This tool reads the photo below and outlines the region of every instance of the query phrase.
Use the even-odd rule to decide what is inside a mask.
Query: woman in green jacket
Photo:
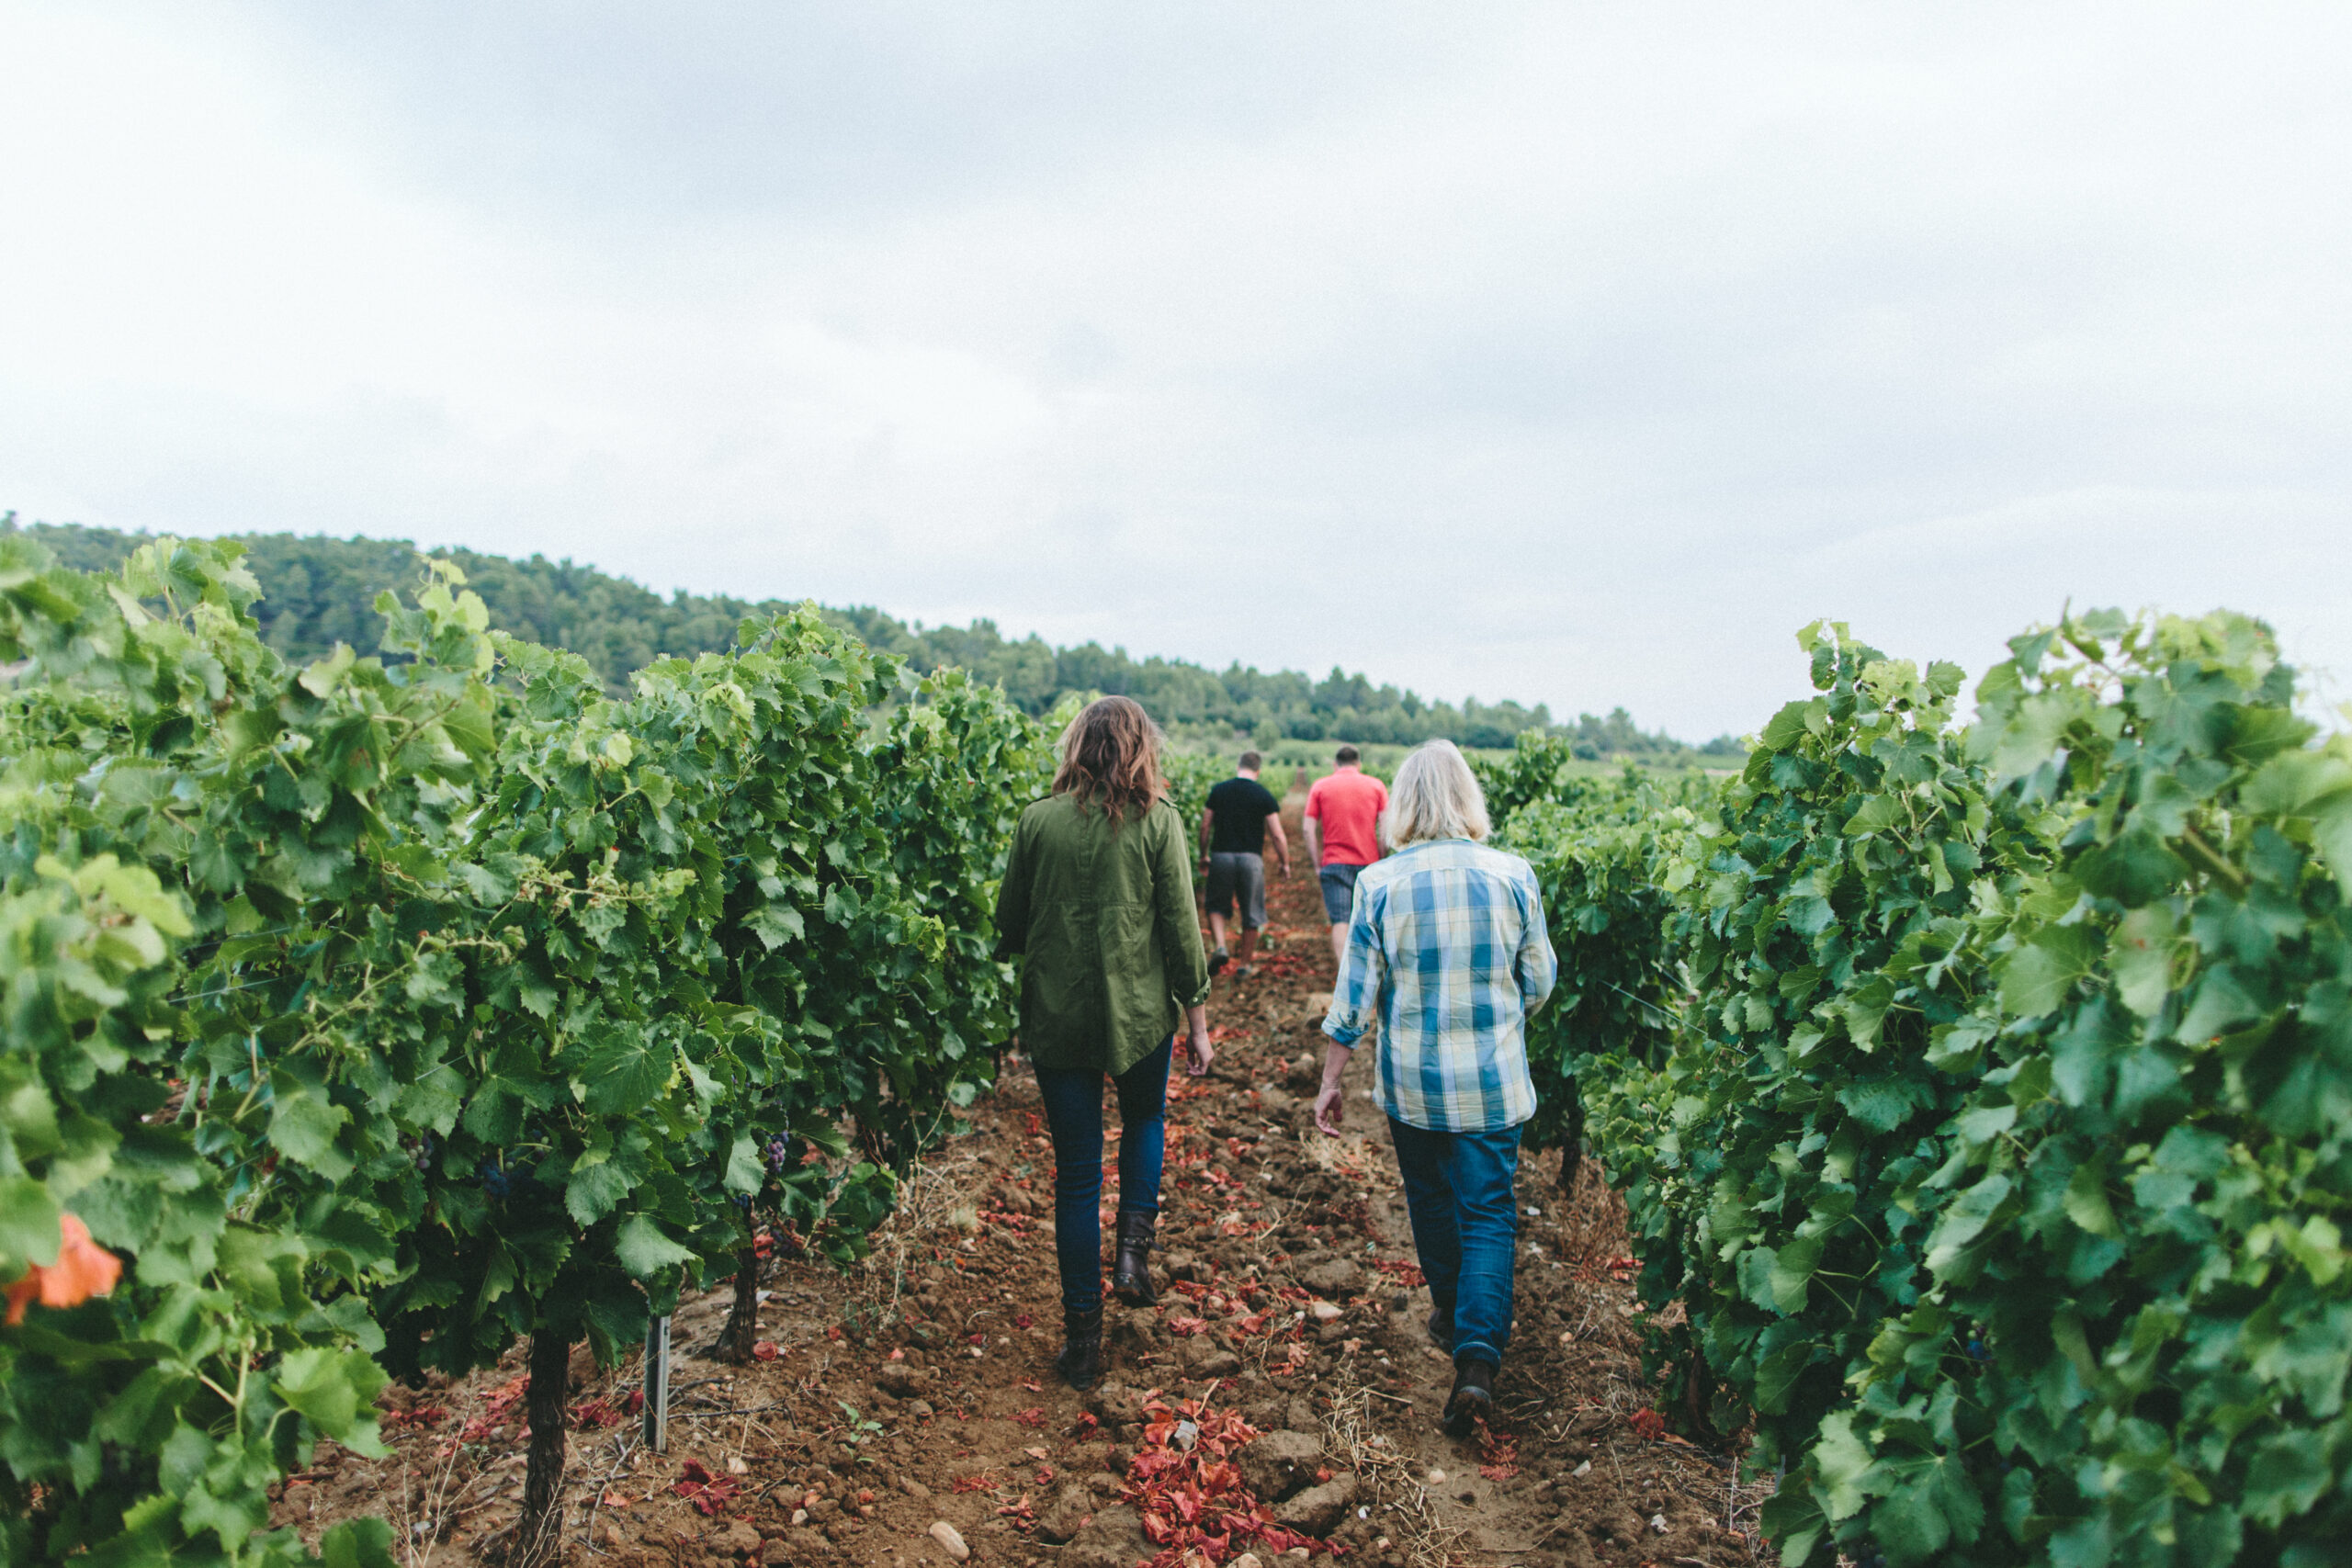
[[[1189,1028],[1189,1071],[1204,1075],[1213,1057],[1204,1011],[1209,982],[1193,895],[1191,856],[1160,771],[1161,733],[1137,703],[1114,695],[1083,709],[1061,739],[1062,761],[1048,797],[1027,807],[1019,824],[999,897],[996,919],[1004,953],[1024,954],[1019,1031],[1037,1077],[1055,1155],[1056,1241],[1067,1341],[1056,1369],[1076,1389],[1091,1388],[1103,1371],[1100,1198],[1102,1178],[1102,1077],[1115,1084],[1122,1122],[1114,1293],[1133,1306],[1155,1301],[1147,1264],[1159,1211],[1167,1078],[1180,1021]]]

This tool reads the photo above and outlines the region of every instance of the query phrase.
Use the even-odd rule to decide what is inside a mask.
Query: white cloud
[[[817,596],[1220,661],[1353,668],[1438,694],[1611,706],[1692,735],[1750,728],[1800,679],[1790,630],[1825,613],[1900,653],[1984,660],[2065,600],[2266,612],[2301,657],[2352,669],[2341,603],[2352,480],[2341,438],[2352,387],[2352,115],[2333,73],[2352,26],[2331,8],[1515,7],[1442,17],[1353,6],[729,7],[181,7],[0,5],[0,209],[17,240],[0,254],[0,506],[135,527],[357,530],[578,557],[665,587]]]

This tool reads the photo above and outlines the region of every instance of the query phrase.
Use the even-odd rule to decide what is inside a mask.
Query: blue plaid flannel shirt
[[[1464,839],[1419,842],[1363,869],[1357,881],[1346,953],[1324,1033],[1351,1049],[1378,1021],[1378,1100],[1389,1116],[1419,1129],[1452,1132],[1494,1131],[1524,1122],[1536,1110],[1524,1039],[1524,1020],[1551,994],[1557,970],[1534,874],[1525,860]]]

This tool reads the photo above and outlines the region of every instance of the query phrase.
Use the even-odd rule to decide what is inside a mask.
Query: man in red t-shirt
[[[1342,744],[1335,753],[1336,770],[1312,785],[1303,812],[1308,855],[1317,862],[1336,963],[1343,956],[1355,883],[1361,869],[1381,858],[1380,826],[1389,800],[1385,784],[1361,772],[1357,747]]]

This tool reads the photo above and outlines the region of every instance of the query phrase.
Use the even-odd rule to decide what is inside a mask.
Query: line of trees
[[[1695,748],[1661,732],[1643,732],[1623,709],[1556,724],[1545,704],[1442,702],[1336,668],[1320,680],[1297,671],[1264,671],[1235,662],[1220,672],[1185,660],[1136,657],[1093,642],[1058,649],[1035,635],[1008,638],[992,620],[929,628],[868,606],[821,609],[825,620],[921,672],[957,666],[999,687],[1027,715],[1044,716],[1072,692],[1134,695],[1178,738],[1223,742],[1242,737],[1264,750],[1286,740],[1408,744],[1440,736],[1471,748],[1506,747],[1525,731],[1560,735],[1581,759],[1624,757],[1657,762],[1742,753],[1728,735]],[[622,694],[630,675],[660,657],[729,649],[744,618],[773,616],[789,604],[675,592],[666,599],[637,583],[570,560],[516,559],[456,547],[429,552],[458,566],[488,607],[493,625],[524,639],[581,654],[613,694]],[[381,632],[375,597],[414,580],[415,547],[405,541],[253,533],[235,536],[265,596],[253,606],[264,640],[283,658],[299,663],[323,656],[339,642],[372,648]],[[0,534],[26,533],[74,570],[110,572],[153,536],[77,525],[17,524],[14,513],[0,516]]]

